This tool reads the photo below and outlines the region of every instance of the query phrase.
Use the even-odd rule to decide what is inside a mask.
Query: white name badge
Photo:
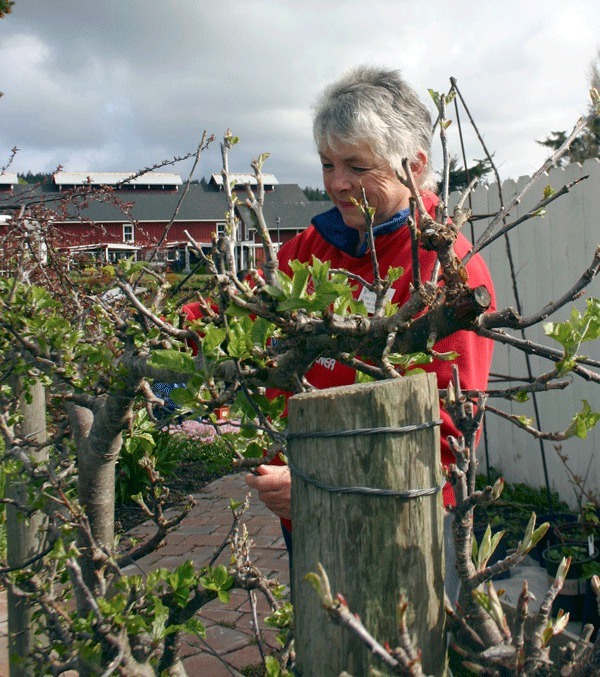
[[[373,314],[375,310],[376,297],[375,293],[370,291],[365,287],[363,287],[358,300],[363,302],[369,314]],[[386,294],[386,300],[391,302],[395,293],[395,289],[389,288]]]

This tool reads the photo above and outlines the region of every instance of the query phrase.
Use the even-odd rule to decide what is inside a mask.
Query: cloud
[[[139,0],[75,3],[70,0],[16,2],[13,13],[1,22],[0,62],[7,65],[0,77],[2,124],[0,131],[0,159],[14,144],[23,149],[13,167],[20,171],[52,170],[59,163],[72,170],[132,170],[195,148],[204,129],[219,136],[229,127],[243,139],[232,161],[243,171],[254,154],[270,150],[269,169],[282,180],[315,185],[321,183],[311,135],[310,107],[318,91],[347,68],[366,61],[400,68],[426,101],[428,88],[447,90],[450,76],[455,76],[482,131],[506,172],[525,173],[545,154],[534,142],[552,130],[568,128],[586,107],[587,66],[595,54],[600,27],[595,1],[580,0],[567,6],[558,0],[492,3],[470,1],[411,3],[395,0],[341,0],[337,2],[248,0],[217,3],[177,0],[150,3]],[[218,145],[206,153],[203,174],[219,170]],[[483,156],[481,151],[468,139],[468,158]]]

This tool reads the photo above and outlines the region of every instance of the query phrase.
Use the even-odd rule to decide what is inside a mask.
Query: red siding
[[[124,244],[122,223],[101,224],[97,223],[62,223],[54,225],[58,246],[68,246],[87,245],[103,243],[116,244]],[[186,229],[197,242],[210,242],[212,233],[216,231],[216,221],[214,222],[177,222],[171,225],[165,244],[186,241],[185,231]],[[157,222],[149,223],[145,222],[134,226],[133,241],[128,243],[144,247],[148,247],[156,244],[162,235],[167,224],[163,222]]]

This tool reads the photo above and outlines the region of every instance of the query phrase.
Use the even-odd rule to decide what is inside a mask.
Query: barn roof
[[[53,176],[54,183],[58,186],[79,186],[88,184],[95,185],[108,185],[112,186],[126,182],[130,186],[164,186],[175,187],[184,184],[181,178],[177,173],[161,172],[147,172],[138,177],[132,172],[70,172],[58,171]]]
[[[177,209],[176,221],[224,221],[227,208],[225,193],[209,189],[201,184],[192,184],[181,203],[182,191],[138,190],[123,193],[117,192],[103,196],[91,196],[85,199],[86,207],[81,210],[81,217],[100,223],[125,222],[130,219],[115,202],[115,200],[131,207],[131,218],[136,221],[155,222],[168,222]],[[3,206],[10,208],[11,203],[18,204],[20,198],[24,197],[28,202],[43,200],[47,207],[52,209],[54,204],[59,205],[63,196],[56,186],[36,188],[22,184],[15,188],[10,199],[2,200],[0,204],[0,212]],[[75,208],[68,206],[69,218],[65,219],[60,215],[60,220],[79,220]]]
[[[100,223],[125,223],[129,219],[113,202],[114,197],[131,206],[131,219],[142,222],[168,222],[178,208],[175,221],[207,221],[218,222],[226,220],[227,204],[225,193],[212,186],[200,183],[189,185],[187,193],[181,203],[182,191],[144,190],[112,193],[101,199],[91,197],[86,200],[87,207],[81,212],[81,217]],[[280,230],[299,230],[307,227],[315,215],[331,208],[333,203],[326,201],[308,201],[304,193],[297,184],[280,184],[265,196],[264,213],[268,225],[272,230],[276,229],[278,216]],[[51,209],[55,203],[58,207],[63,195],[56,186],[34,186],[27,184],[17,184],[10,195],[0,199],[0,213],[13,213],[22,200],[31,203],[42,201]],[[253,222],[251,212],[243,203],[239,208],[241,218],[251,227]],[[70,220],[79,220],[74,208],[69,208]],[[65,220],[61,213],[58,220]]]
[[[229,182],[234,184],[236,188],[242,188],[247,185],[253,186],[257,186],[257,180],[254,174],[250,173],[229,173]],[[265,187],[279,185],[279,182],[273,174],[262,174],[263,184]],[[223,187],[224,183],[223,177],[221,173],[213,173],[209,182],[219,187]]]
[[[280,230],[295,230],[302,229],[308,226],[314,216],[332,208],[333,204],[329,201],[309,201],[300,187],[296,184],[281,184],[265,196],[263,211],[268,227],[273,230],[277,228],[277,218],[281,219],[279,225]],[[242,204],[239,208],[242,217],[247,224],[252,224],[252,216],[248,207]]]
[[[2,172],[0,175],[0,185],[6,186],[7,185],[14,185],[18,184],[18,178],[17,173],[9,172]]]

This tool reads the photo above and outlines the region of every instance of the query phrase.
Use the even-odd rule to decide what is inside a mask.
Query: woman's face
[[[367,142],[360,145],[350,145],[339,142],[335,144],[335,150],[327,146],[321,147],[320,152],[325,190],[342,215],[344,222],[347,226],[360,231],[366,231],[365,218],[358,207],[353,204],[351,197],[360,202],[362,198],[362,188],[364,188],[369,205],[376,209],[374,225],[378,225],[388,220],[398,212],[409,207],[410,192],[399,180],[389,163],[375,155]]]

